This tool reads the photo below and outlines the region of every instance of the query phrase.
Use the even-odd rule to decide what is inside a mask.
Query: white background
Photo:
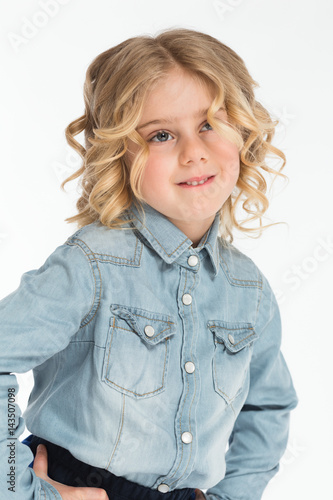
[[[289,184],[277,183],[269,213],[270,220],[288,223],[270,228],[258,241],[237,235],[235,245],[250,256],[267,276],[278,297],[284,326],[283,351],[291,370],[300,401],[292,416],[289,446],[282,461],[281,471],[265,490],[264,500],[295,499],[332,499],[332,380],[332,277],[333,255],[332,198],[333,179],[331,154],[332,142],[332,40],[333,3],[329,0],[200,0],[139,1],[135,0],[61,0],[54,0],[58,8],[48,15],[39,0],[3,2],[0,9],[2,39],[1,120],[0,237],[0,297],[5,296],[18,286],[21,273],[40,266],[49,254],[75,230],[75,226],[66,224],[63,219],[75,213],[75,186],[66,194],[59,189],[60,182],[80,164],[65,142],[64,130],[68,123],[83,113],[82,89],[87,66],[97,54],[131,36],[144,33],[154,33],[166,27],[187,27],[207,32],[233,48],[245,61],[253,77],[261,85],[256,95],[280,121],[275,144],[284,150],[288,160],[285,172],[289,178]],[[31,373],[21,377],[20,406],[24,409],[32,382]]]

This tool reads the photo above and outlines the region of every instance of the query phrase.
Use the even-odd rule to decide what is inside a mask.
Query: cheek
[[[228,157],[231,159],[236,160],[240,158],[240,153],[238,149],[237,145],[229,141],[227,141],[224,145],[224,149],[226,157]]]
[[[158,167],[150,157],[147,162],[143,172],[142,177],[141,191],[144,196],[151,195],[160,189],[161,185],[162,178],[161,173],[158,168]]]
[[[229,142],[227,147],[221,148],[219,155],[222,173],[222,175],[229,179],[231,183],[232,182],[236,182],[239,176],[240,170],[240,154],[238,150],[237,146]]]
[[[229,172],[230,177],[232,182],[236,183],[239,177],[240,171],[240,160],[238,155],[237,158],[233,161],[230,163]]]
[[[172,170],[172,162],[169,156],[165,152],[165,147],[164,149],[164,155],[160,152],[155,153],[154,151],[149,153],[149,156],[146,162],[143,174],[143,179],[145,180],[146,184],[150,184],[152,186],[157,184],[160,185],[162,181],[166,182],[171,174]]]

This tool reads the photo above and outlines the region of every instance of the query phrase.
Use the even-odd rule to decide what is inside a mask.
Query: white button
[[[182,301],[184,305],[190,305],[192,302],[192,296],[189,294],[184,294],[182,298]]]
[[[198,257],[194,255],[192,255],[188,258],[188,262],[189,266],[193,267],[197,265],[198,263]]]
[[[181,436],[181,440],[186,444],[188,444],[192,442],[193,437],[191,433],[189,432],[183,432]]]
[[[194,363],[189,361],[185,363],[185,368],[186,372],[191,374],[192,373],[195,371],[195,367]]]
[[[170,489],[168,485],[162,483],[162,484],[159,485],[157,489],[158,489],[159,492],[164,493],[168,493]]]
[[[231,344],[234,344],[235,342],[235,341],[232,335],[230,334],[229,333],[228,338]]]
[[[155,332],[154,328],[150,325],[146,325],[148,326],[145,326],[144,331],[147,337],[153,337]]]

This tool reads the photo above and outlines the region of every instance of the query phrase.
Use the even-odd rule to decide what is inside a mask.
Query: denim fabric
[[[197,247],[193,248],[190,240],[167,219],[146,205],[144,219],[134,206],[123,229],[111,229],[97,223],[83,227],[53,252],[41,268],[24,274],[19,288],[0,302],[0,402],[2,415],[7,414],[7,388],[18,388],[14,372],[34,371],[34,385],[24,417],[29,431],[66,449],[80,461],[104,469],[135,483],[155,489],[162,485],[170,491],[185,488],[207,489],[206,497],[212,500],[223,499],[259,500],[268,481],[278,471],[278,463],[287,445],[289,414],[297,400],[290,375],[280,350],[281,328],[278,306],[267,280],[251,260],[218,236],[218,216]],[[60,499],[56,492],[27,468],[33,457],[28,447],[16,441],[16,469],[20,500],[45,499]],[[1,418],[0,471],[7,471],[7,423]],[[23,432],[24,424],[17,408],[15,438]],[[0,477],[1,491],[8,492],[3,472]],[[9,492],[5,498],[17,498]]]
[[[126,480],[125,478],[115,476],[110,472],[84,463],[78,460],[65,449],[36,436],[31,435],[22,442],[29,446],[35,455],[38,444],[43,444],[47,447],[48,461],[48,475],[53,479],[63,484],[76,487],[95,487],[104,489],[107,493],[110,500],[195,500],[195,490],[188,488],[179,490],[175,490],[168,493],[161,493],[157,490],[153,490]],[[30,466],[32,468],[33,462]]]

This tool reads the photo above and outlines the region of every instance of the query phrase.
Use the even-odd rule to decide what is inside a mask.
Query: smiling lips
[[[187,188],[190,187],[194,187],[199,186],[210,183],[214,178],[216,176],[202,176],[200,177],[194,177],[186,181],[182,182],[178,184],[179,186]]]

